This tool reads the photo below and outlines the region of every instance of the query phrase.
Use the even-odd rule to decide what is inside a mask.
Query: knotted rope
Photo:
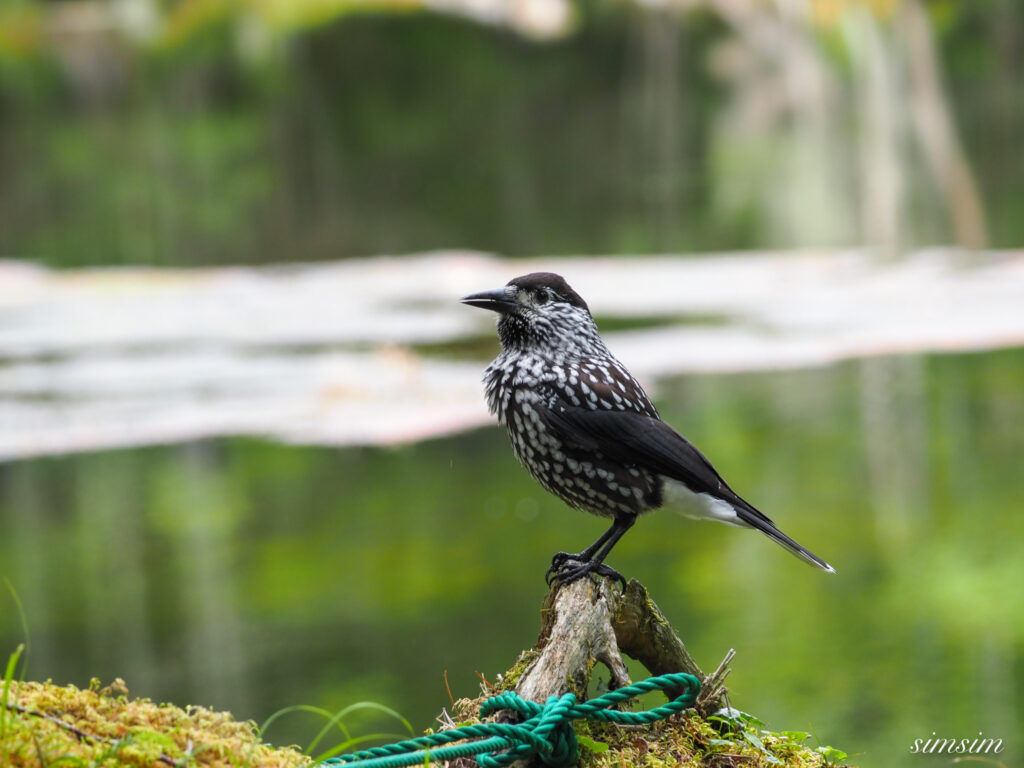
[[[658,676],[614,690],[578,705],[574,693],[550,697],[543,706],[526,700],[513,692],[506,692],[485,700],[480,708],[480,716],[485,717],[501,711],[513,711],[524,717],[524,721],[518,724],[492,722],[465,726],[329,759],[320,765],[358,764],[357,768],[393,768],[437,762],[475,755],[481,768],[498,768],[537,754],[545,765],[557,768],[572,766],[578,759],[578,747],[572,720],[587,719],[624,725],[644,725],[663,719],[694,705],[701,684],[695,676],[683,672]],[[685,687],[686,691],[675,699],[654,709],[638,712],[624,712],[608,708],[641,694],[675,687]]]

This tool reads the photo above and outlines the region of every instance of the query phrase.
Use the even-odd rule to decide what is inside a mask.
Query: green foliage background
[[[668,23],[621,3],[580,3],[571,35],[537,44],[506,30],[425,12],[348,13],[340,2],[331,15],[269,20],[258,43],[250,42],[247,5],[193,0],[171,15],[160,38],[142,46],[111,41],[41,43],[44,28],[37,2],[16,3],[0,16],[0,183],[0,253],[61,266],[124,263],[183,265],[311,260],[465,246],[509,254],[681,252],[857,243],[856,215],[816,208],[817,182],[800,179],[801,138],[782,131],[745,136],[728,128],[729,86],[713,65],[732,33],[709,9],[690,11],[674,27],[673,59],[664,65],[647,62],[646,40]],[[928,2],[955,119],[985,202],[992,246],[1016,246],[1024,237],[1021,153],[1015,150],[1024,119],[1024,80],[1019,75],[1019,51],[1024,49],[1022,13],[1013,2],[953,3],[935,0]],[[824,157],[815,156],[814,177],[838,179],[835,195],[856,197],[855,124],[861,113],[851,75],[852,44],[841,26],[826,26],[811,38],[839,84],[840,109]],[[948,243],[951,233],[935,187],[916,159],[906,214],[911,244]],[[803,197],[807,221],[786,226],[773,222],[772,197]],[[107,64],[77,74],[74,43]],[[880,34],[899,39],[883,16]]]
[[[251,27],[252,3],[207,0],[155,4],[172,20],[155,39],[50,37],[49,14],[90,5],[19,0],[0,6],[0,255],[63,268],[127,263],[176,267],[317,260],[462,247],[513,254],[685,252],[860,245],[855,54],[848,28],[826,24],[808,34],[840,93],[822,151],[808,159],[794,119],[745,134],[729,116],[734,97],[719,71],[734,33],[704,5],[667,26],[629,3],[578,3],[569,35],[535,42],[507,29],[406,8],[354,13],[347,3],[277,4],[300,11]],[[361,700],[381,701],[425,728],[447,700],[444,671],[456,696],[469,695],[534,642],[549,555],[593,541],[603,525],[547,497],[515,464],[504,436],[494,428],[395,449],[292,447],[242,438],[0,464],[0,572],[16,587],[29,615],[29,676],[80,683],[123,676],[136,695],[210,705],[258,720],[291,703],[336,709]],[[871,359],[802,372],[684,378],[660,388],[657,405],[712,458],[732,485],[839,570],[835,578],[816,573],[754,534],[658,514],[642,521],[614,551],[613,566],[645,583],[702,664],[710,667],[735,646],[734,703],[778,729],[801,729],[847,749],[859,766],[920,766],[926,758],[908,753],[915,738],[991,736],[1007,740],[1006,765],[1021,760],[1024,621],[1020,458],[1024,449],[1024,353],[1018,349],[986,354]],[[1023,242],[1024,12],[1015,0],[926,1],[956,128],[980,190],[991,246],[1012,249]],[[953,227],[917,149],[906,149],[905,247],[951,243]],[[0,654],[24,639],[14,606],[0,601]],[[887,2],[852,2],[895,47]],[[319,726],[282,718],[268,739],[298,742]],[[675,57],[654,66],[644,56],[668,28]]]

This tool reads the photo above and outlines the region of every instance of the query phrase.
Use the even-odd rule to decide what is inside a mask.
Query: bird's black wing
[[[653,472],[682,482],[695,493],[706,493],[725,500],[745,511],[751,516],[771,524],[771,520],[735,493],[721,477],[710,462],[699,450],[668,424],[658,418],[632,411],[613,409],[595,409],[570,405],[556,395],[541,410],[541,416],[549,429],[563,441],[589,451],[599,452],[611,460],[629,466],[641,467]]]
[[[741,523],[760,531],[803,560],[828,572],[835,572],[830,565],[779,530],[772,520],[732,491],[704,455],[673,428],[655,416],[623,409],[575,407],[553,393],[539,410],[546,425],[562,442],[586,451],[598,452],[614,462],[641,468],[684,483],[693,493],[706,493],[732,504]]]

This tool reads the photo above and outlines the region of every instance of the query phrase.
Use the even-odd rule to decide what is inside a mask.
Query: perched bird
[[[624,581],[623,576],[602,562],[639,515],[668,505],[690,516],[759,530],[793,554],[830,573],[835,569],[780,531],[770,519],[734,492],[702,453],[662,419],[642,387],[605,346],[585,301],[558,274],[539,272],[514,278],[504,288],[464,296],[463,303],[497,312],[501,352],[485,371],[486,398],[491,412],[506,426],[516,457],[544,488],[572,507],[613,520],[610,528],[581,553],[556,553],[546,577],[567,584],[592,572]]]

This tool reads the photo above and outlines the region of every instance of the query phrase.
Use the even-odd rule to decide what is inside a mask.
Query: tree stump
[[[610,675],[609,686],[614,689],[630,684],[629,674],[621,656],[622,652],[641,663],[654,676],[678,671],[693,674],[701,681],[702,687],[694,709],[703,717],[725,705],[726,690],[723,684],[734,652],[730,650],[716,670],[709,676],[702,672],[647,591],[637,580],[631,580],[623,590],[612,580],[584,578],[566,586],[553,585],[542,606],[542,626],[535,650],[538,655],[525,670],[514,688],[523,698],[540,703],[571,690],[581,700],[585,699],[592,672],[597,663],[604,664]],[[672,699],[684,692],[671,689],[665,692]]]

